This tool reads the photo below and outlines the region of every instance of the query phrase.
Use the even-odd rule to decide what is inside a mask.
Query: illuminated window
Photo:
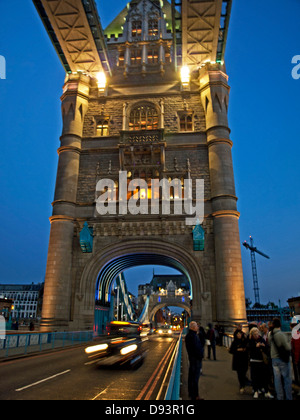
[[[180,132],[193,131],[193,114],[183,113],[179,115],[180,131]]]
[[[140,49],[132,49],[131,52],[131,65],[141,65],[142,57],[142,50]]]
[[[133,22],[132,20],[132,38],[135,39],[140,39],[142,34],[142,21],[138,20],[134,20]]]
[[[109,134],[109,120],[107,119],[101,119],[97,124],[97,136],[108,136]]]
[[[129,130],[157,130],[158,128],[159,119],[157,111],[155,107],[147,105],[143,105],[137,107],[132,110],[130,114],[129,125]]]
[[[158,49],[154,48],[148,50],[148,64],[158,64],[159,62],[159,58]]]
[[[125,51],[120,51],[119,54],[119,58],[118,63],[119,67],[124,67],[125,57]]]
[[[156,38],[158,35],[158,20],[156,19],[150,19],[148,22],[148,34],[151,39]]]

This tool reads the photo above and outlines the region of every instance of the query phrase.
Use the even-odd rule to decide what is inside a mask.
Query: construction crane
[[[260,299],[259,288],[256,263],[256,258],[255,253],[256,253],[268,259],[270,259],[270,257],[257,249],[254,245],[254,241],[251,235],[250,237],[250,245],[249,245],[246,240],[243,244],[245,248],[250,250],[251,260],[253,279],[254,288],[255,300],[255,304],[260,304]]]

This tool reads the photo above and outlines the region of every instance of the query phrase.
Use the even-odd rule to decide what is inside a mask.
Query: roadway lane
[[[147,343],[148,351],[146,358],[142,366],[134,371],[123,368],[99,368],[94,364],[90,364],[84,352],[82,347],[64,350],[49,354],[42,354],[12,361],[0,363],[0,400],[132,400],[155,399],[169,362],[168,351],[170,356],[177,339],[156,337],[151,337]]]

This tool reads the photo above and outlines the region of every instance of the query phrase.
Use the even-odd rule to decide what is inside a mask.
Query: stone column
[[[43,303],[41,327],[42,331],[61,330],[67,329],[70,321],[71,295],[72,252],[73,246],[77,188],[84,117],[88,107],[89,87],[90,78],[82,75],[67,75],[62,99],[63,132],[60,140],[62,145],[58,150],[59,157],[54,201],[53,206],[53,213],[50,219],[51,225]]]
[[[245,297],[238,221],[239,217],[235,187],[231,149],[230,131],[227,118],[229,94],[228,78],[221,65],[208,63],[200,72],[200,90],[201,100],[205,111],[210,174],[212,211],[214,220],[214,227],[216,270],[216,294],[214,298],[216,318],[214,321],[224,325],[228,328],[239,322],[246,322],[246,316]]]

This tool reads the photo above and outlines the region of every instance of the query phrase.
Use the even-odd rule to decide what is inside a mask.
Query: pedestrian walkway
[[[243,395],[240,394],[239,389],[239,385],[236,372],[232,371],[232,356],[225,347],[217,347],[217,361],[203,359],[203,374],[200,379],[199,388],[200,397],[206,400],[252,400],[252,387],[247,387]],[[188,391],[188,373],[189,365],[187,353],[184,344],[182,350],[182,379],[181,396],[182,400],[189,400]]]
[[[217,359],[216,361],[204,359],[203,362],[202,376],[200,377],[199,388],[200,397],[206,400],[253,400],[252,386],[247,386],[244,394],[240,394],[238,381],[236,372],[232,370],[232,356],[225,347],[217,347]],[[182,400],[190,400],[188,393],[188,375],[189,363],[186,348],[183,341],[182,352],[182,377],[181,396]],[[294,399],[299,400],[300,387],[293,385],[294,395]],[[250,370],[248,373],[248,377],[250,380]],[[259,398],[264,399],[262,393]],[[207,356],[207,351],[205,348],[205,356]]]

